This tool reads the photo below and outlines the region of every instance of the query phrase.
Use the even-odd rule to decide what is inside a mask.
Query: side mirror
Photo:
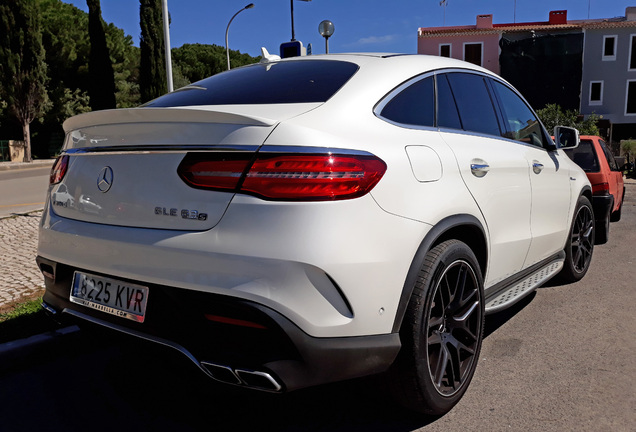
[[[569,127],[561,126],[556,126],[554,132],[555,142],[558,148],[567,148],[572,149],[578,147],[579,143],[579,133],[577,129]]]

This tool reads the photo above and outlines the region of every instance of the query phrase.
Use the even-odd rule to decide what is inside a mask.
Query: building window
[[[629,66],[629,70],[636,70],[636,34],[635,36],[634,34],[630,36],[630,47]]]
[[[449,44],[440,44],[439,47],[439,56],[444,57],[450,58],[451,56],[451,45]]]
[[[625,115],[636,115],[636,80],[630,80],[627,82],[626,97],[626,104]]]
[[[589,105],[602,105],[603,101],[603,91],[604,81],[593,81],[590,82]]]
[[[464,61],[472,63],[479,66],[482,66],[482,43],[464,43]]]
[[[602,61],[616,61],[616,53],[617,35],[607,35],[603,37],[603,44]]]

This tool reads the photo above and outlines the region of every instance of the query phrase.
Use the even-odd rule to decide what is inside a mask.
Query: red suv
[[[602,244],[608,242],[610,223],[620,220],[625,190],[622,171],[603,139],[597,136],[580,136],[580,145],[573,149],[564,149],[565,153],[586,172],[593,189],[593,204],[596,223],[596,233],[595,244]]]

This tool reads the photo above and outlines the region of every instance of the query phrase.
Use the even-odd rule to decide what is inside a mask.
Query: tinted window
[[[598,172],[600,169],[598,159],[591,140],[580,140],[579,146],[573,149],[564,149],[565,153],[578,165],[586,172]]]
[[[437,126],[458,129],[462,128],[454,97],[445,74],[437,75],[437,91],[438,99]]]
[[[492,80],[496,92],[500,101],[506,130],[503,135],[508,138],[538,146],[543,146],[544,142],[544,136],[541,125],[538,119],[528,106],[516,93],[500,82]]]
[[[418,81],[402,91],[396,96],[392,98],[382,110],[381,116],[398,123],[423,126],[434,126],[434,104],[435,100],[434,93],[433,77],[429,77]]]
[[[319,61],[290,61],[266,64],[256,64],[220,73],[148,102],[145,106],[156,107],[167,107],[197,105],[254,104],[325,102],[348,81],[347,80],[357,71],[358,66],[352,63],[339,61],[317,60]]]
[[[493,135],[500,135],[500,130],[492,102],[483,77],[475,74],[459,73],[448,73],[448,77],[450,84],[458,109],[463,129]]]

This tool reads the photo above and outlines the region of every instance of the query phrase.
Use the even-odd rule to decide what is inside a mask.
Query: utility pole
[[[172,92],[174,90],[173,81],[172,71],[171,56],[170,39],[169,30],[169,17],[167,0],[162,0],[163,29],[164,34],[165,56],[165,62],[167,82],[167,88],[168,92]]]

